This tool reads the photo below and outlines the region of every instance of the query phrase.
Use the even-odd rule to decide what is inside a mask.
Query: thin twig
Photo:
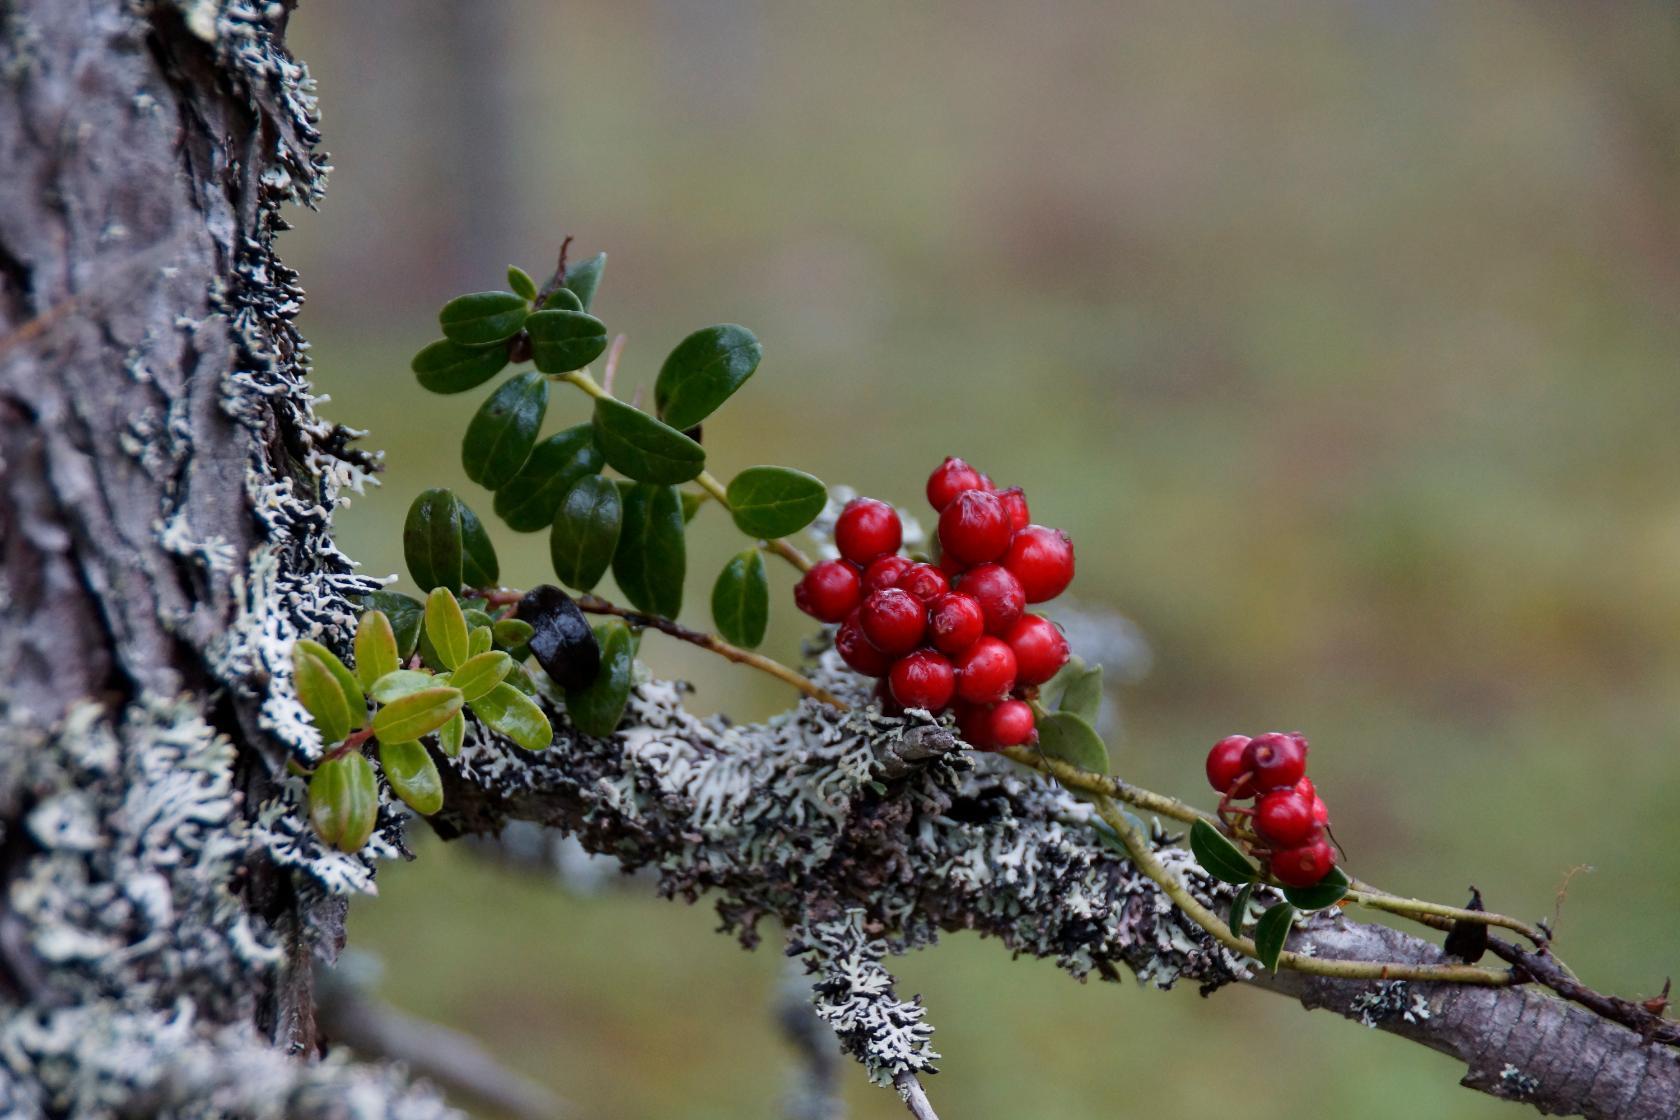
[[[809,696],[842,710],[848,707],[846,703],[802,675],[774,660],[734,645],[712,634],[692,629],[666,618],[631,610],[594,595],[587,594],[576,597],[576,604],[585,612],[615,616],[711,651],[729,660],[755,668],[787,683]]]
[[[894,1084],[903,1099],[910,1114],[918,1120],[939,1120],[915,1072],[908,1070],[895,1075]]]
[[[627,335],[620,333],[614,339],[607,354],[604,365],[604,371],[601,386],[606,394],[611,395],[622,353],[626,343]]]

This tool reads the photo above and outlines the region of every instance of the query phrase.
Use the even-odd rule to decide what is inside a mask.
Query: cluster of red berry
[[[1272,876],[1286,886],[1305,887],[1319,883],[1335,866],[1335,853],[1324,833],[1329,820],[1328,808],[1305,773],[1309,742],[1302,734],[1271,732],[1254,738],[1237,734],[1218,741],[1208,753],[1205,773],[1214,790],[1222,794],[1219,813],[1244,840],[1252,837],[1255,854],[1266,858]],[[1230,802],[1258,797],[1253,810],[1233,807]]]
[[[1068,662],[1069,648],[1061,631],[1048,619],[1025,611],[1026,604],[1048,601],[1066,589],[1074,574],[1073,546],[1065,532],[1030,523],[1028,504],[1020,487],[996,490],[989,479],[959,458],[948,458],[930,475],[925,494],[938,515],[939,562],[917,562],[899,554],[903,536],[900,518],[889,504],[866,497],[848,503],[836,521],[833,537],[841,557],[814,565],[794,590],[798,608],[822,621],[840,624],[834,643],[841,657],[857,672],[882,679],[877,693],[894,706],[940,712],[954,705],[962,737],[975,747],[994,748],[1036,741],[1035,714],[1024,699]]]

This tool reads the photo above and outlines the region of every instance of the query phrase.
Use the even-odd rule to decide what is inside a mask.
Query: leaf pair
[[[423,491],[411,505],[404,523],[403,542],[405,561],[414,580],[425,592],[440,587],[453,592],[464,586],[493,586],[499,579],[499,563],[488,536],[476,515],[449,490],[438,488]]]

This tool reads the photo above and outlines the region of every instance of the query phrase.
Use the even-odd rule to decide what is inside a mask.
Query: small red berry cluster
[[[1034,742],[1037,736],[1034,714],[1026,699],[1068,661],[1069,649],[1063,633],[1045,617],[1025,612],[1026,604],[1048,601],[1065,590],[1075,573],[1071,539],[1061,531],[1030,523],[1028,504],[1021,488],[995,489],[988,478],[959,458],[947,458],[929,477],[925,494],[938,515],[939,562],[917,562],[899,554],[903,536],[901,520],[891,505],[868,497],[848,502],[835,523],[834,540],[841,557],[815,564],[794,590],[798,608],[824,622],[840,623],[834,644],[842,659],[857,672],[882,679],[877,692],[888,706],[941,712],[954,706],[962,738],[976,747],[991,749]]]
[[[1218,812],[1267,864],[1273,877],[1287,886],[1306,887],[1320,882],[1335,866],[1335,852],[1326,838],[1329,811],[1305,772],[1309,743],[1302,734],[1273,732],[1252,738],[1241,735],[1227,736],[1212,747],[1206,761],[1206,775],[1213,789],[1222,794]],[[1253,809],[1235,807],[1231,802],[1258,797]]]

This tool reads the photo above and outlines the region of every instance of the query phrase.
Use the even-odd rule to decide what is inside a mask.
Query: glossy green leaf
[[[539,373],[527,372],[508,379],[483,404],[469,423],[462,440],[462,465],[468,477],[488,489],[495,490],[511,481],[520,471],[534,448],[548,402],[548,380]]]
[[[352,730],[366,724],[366,699],[360,683],[355,676],[331,650],[309,639],[297,639],[295,649],[301,650],[321,661],[333,676],[341,691]]]
[[[727,488],[727,501],[737,528],[749,536],[768,539],[786,536],[805,528],[820,514],[827,501],[826,487],[819,479],[805,472],[774,466],[755,466],[738,473]]]
[[[370,687],[369,692],[375,701],[381,704],[387,704],[400,698],[442,683],[434,674],[420,670],[398,669],[380,676]]]
[[[422,623],[423,607],[419,601],[408,595],[387,591],[377,591],[363,597],[363,603],[367,608],[378,611],[387,617],[394,635],[399,659],[404,660],[413,655]]]
[[[382,741],[379,746],[380,766],[394,793],[420,815],[431,815],[439,810],[443,803],[443,787],[437,767],[424,747],[416,741],[390,743]]]
[[[424,592],[442,586],[452,591],[460,589],[463,572],[463,553],[461,505],[448,489],[428,489],[420,494],[411,505],[404,524],[403,541],[405,560],[412,577]]]
[[[492,543],[479,518],[464,502],[459,502],[462,531],[463,582],[465,586],[477,588],[494,587],[499,581],[499,562]]]
[[[1254,863],[1226,837],[1205,820],[1198,819],[1192,826],[1190,837],[1191,850],[1201,867],[1211,876],[1222,881],[1240,885],[1254,882],[1258,876],[1258,870]]]
[[[524,665],[515,664],[504,681],[504,685],[509,685],[526,696],[535,697],[539,691],[532,675]]]
[[[541,310],[554,310],[572,312],[580,312],[584,311],[582,303],[575,293],[562,286],[552,291],[543,301]]]
[[[491,629],[488,625],[472,627],[469,632],[468,659],[475,657],[490,651],[493,645],[493,634]]]
[[[344,691],[331,669],[318,657],[309,652],[301,641],[293,645],[292,656],[294,688],[301,703],[319,732],[325,747],[345,740],[352,729],[351,715]]]
[[[1246,923],[1250,901],[1255,884],[1250,882],[1242,885],[1239,889],[1232,903],[1228,924],[1233,933],[1240,937]]]
[[[546,716],[534,701],[516,687],[505,682],[498,685],[472,703],[471,709],[483,722],[521,747],[532,751],[541,750],[551,745],[553,738],[552,728]]]
[[[507,270],[507,277],[509,288],[527,302],[535,300],[538,294],[538,288],[532,277],[522,269],[514,265],[510,265]]]
[[[462,712],[458,711],[436,732],[439,749],[448,757],[453,758],[459,756],[464,741],[465,729],[465,720]]]
[[[769,604],[768,576],[762,555],[755,547],[740,552],[725,565],[714,584],[711,599],[712,616],[718,632],[726,641],[749,649],[757,646],[763,641],[768,622]]]
[[[443,339],[426,346],[411,360],[411,369],[422,387],[434,393],[451,394],[473,389],[491,379],[509,363],[506,346],[468,347]]]
[[[613,577],[628,600],[640,610],[674,619],[681,609],[686,568],[686,549],[680,497],[674,487],[641,483],[627,488],[623,493],[622,528],[612,562]]]
[[[545,374],[563,374],[583,369],[603,353],[607,345],[607,330],[601,321],[578,309],[554,308],[552,298],[548,307],[531,315],[525,325],[532,343],[532,358],[537,370]],[[561,288],[554,296],[576,299]]]
[[[530,624],[521,619],[510,618],[496,621],[493,628],[493,641],[495,646],[504,650],[513,650],[526,644],[530,639],[534,631]]]
[[[534,532],[551,526],[562,499],[573,484],[586,475],[598,474],[605,462],[594,442],[592,425],[584,424],[566,429],[539,442],[517,475],[496,491],[493,510],[510,528],[518,532]]]
[[[597,474],[580,477],[563,497],[553,518],[550,537],[550,552],[553,569],[563,584],[587,592],[595,587],[611,563],[620,539],[623,517],[623,505],[618,486]]]
[[[1102,739],[1086,720],[1069,712],[1057,712],[1038,718],[1039,748],[1046,756],[1060,759],[1085,770],[1100,774],[1108,774],[1110,767],[1108,752]]]
[[[571,265],[566,270],[564,287],[576,295],[583,310],[589,311],[603,275],[607,257],[606,252],[600,252],[585,260]]]
[[[1058,710],[1075,714],[1094,724],[1099,714],[1102,697],[1102,669],[1100,665],[1085,667],[1082,662],[1080,668],[1067,674],[1058,704]]]
[[[469,703],[488,692],[505,678],[513,665],[512,659],[505,652],[492,650],[471,657],[450,674],[448,683],[461,691],[465,700]]]
[[[402,696],[382,706],[374,716],[373,729],[380,742],[415,740],[438,729],[464,704],[461,692],[454,687],[439,685]]]
[[[354,641],[355,671],[356,679],[363,689],[370,689],[376,680],[400,667],[397,639],[390,620],[382,611],[370,610],[361,615]]]
[[[371,763],[361,753],[353,751],[338,758],[323,762],[316,768],[308,787],[309,816],[312,826],[323,841],[345,852],[357,852],[371,835],[377,821],[379,798],[377,784]]]
[[[601,668],[594,681],[585,689],[567,691],[566,704],[568,717],[579,730],[594,737],[607,737],[617,728],[626,706],[633,679],[633,645],[628,627],[620,621],[613,620],[596,629],[596,636],[601,649]]]
[[[465,617],[455,597],[444,588],[436,588],[429,594],[425,609],[425,621],[426,635],[444,667],[452,670],[465,661],[468,655],[469,632]]]
[[[526,300],[515,293],[494,291],[469,294],[450,300],[439,313],[439,322],[447,339],[461,346],[472,347],[488,346],[504,342],[518,332],[524,324],[528,311]]]
[[[688,491],[682,491],[681,496],[683,515],[685,523],[692,522],[694,518],[707,499],[707,495]]]
[[[762,346],[750,330],[733,323],[702,328],[682,340],[666,359],[656,380],[655,399],[658,414],[666,423],[679,430],[690,428],[702,421],[721,405],[752,376],[762,358]]]
[[[596,398],[593,420],[596,442],[607,464],[635,481],[662,484],[675,484],[693,479],[704,469],[705,453],[701,446],[681,432],[626,404],[610,398]]]
[[[478,628],[488,628],[494,624],[494,620],[486,611],[479,607],[470,605],[482,601],[474,599],[464,599],[460,601],[463,610],[463,614],[469,628],[469,632]]]
[[[1279,960],[1296,917],[1296,910],[1291,904],[1284,902],[1275,905],[1263,913],[1256,923],[1253,938],[1257,952],[1257,958],[1264,968],[1276,973]]]
[[[1328,874],[1316,884],[1306,887],[1282,887],[1284,897],[1299,909],[1308,911],[1321,909],[1334,905],[1346,895],[1351,885],[1349,878],[1339,867],[1333,867]]]

